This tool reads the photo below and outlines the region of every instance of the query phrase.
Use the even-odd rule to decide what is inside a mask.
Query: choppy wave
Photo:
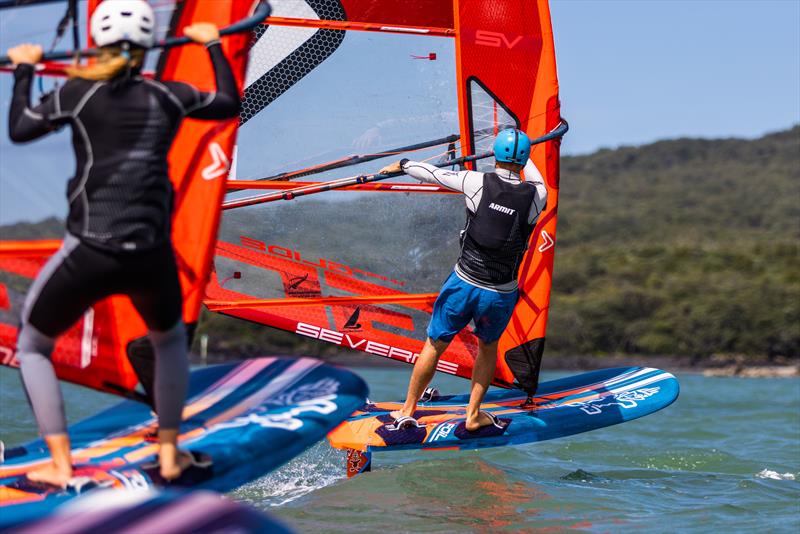
[[[797,480],[797,476],[792,473],[785,473],[781,474],[776,471],[771,470],[767,469],[764,469],[755,475],[757,478],[779,480]]]
[[[235,491],[231,495],[234,499],[247,501],[260,508],[281,506],[297,499],[307,494],[330,485],[344,478],[345,453],[329,447],[325,441],[313,447],[281,468]]]

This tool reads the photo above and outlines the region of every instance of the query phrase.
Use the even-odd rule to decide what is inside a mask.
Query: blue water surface
[[[344,477],[344,455],[322,443],[273,473],[232,493],[233,497],[269,511],[302,532],[552,532],[575,531],[598,532],[800,532],[800,379],[722,378],[678,374],[682,394],[673,406],[651,416],[593,432],[549,442],[479,451],[449,452],[394,452],[375,455],[373,472],[348,481]],[[19,387],[16,371],[0,368],[0,436],[8,443],[19,443],[35,436],[32,419]],[[396,400],[403,396],[409,375],[407,368],[357,369],[370,385],[371,400]],[[72,421],[95,412],[115,401],[112,397],[66,385],[65,396]],[[444,394],[466,393],[468,382],[444,375],[435,380]],[[547,373],[545,381],[565,374]]]

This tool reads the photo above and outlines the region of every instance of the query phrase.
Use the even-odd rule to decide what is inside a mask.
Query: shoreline
[[[559,371],[584,372],[604,368],[633,366],[658,368],[673,373],[695,373],[710,377],[785,378],[800,377],[800,362],[787,359],[777,359],[773,361],[765,359],[754,359],[750,360],[737,356],[715,355],[703,358],[661,355],[657,356],[625,355],[581,356],[554,355],[544,356],[542,367],[543,371]],[[269,354],[265,352],[263,355],[302,356],[314,357],[343,367],[368,368],[388,368],[407,369],[409,364],[367,354],[344,352],[337,354],[326,353],[322,354]],[[211,364],[256,356],[251,354],[209,354],[205,362],[199,355],[192,353],[192,363]]]

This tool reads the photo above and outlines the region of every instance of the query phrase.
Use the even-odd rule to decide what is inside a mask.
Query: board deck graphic
[[[429,402],[421,402],[414,416],[423,427],[389,430],[393,420],[389,412],[401,409],[402,402],[381,402],[367,404],[327,437],[333,447],[366,452],[418,449],[473,449],[536,442],[572,435],[613,425],[651,414],[671,404],[678,397],[679,387],[677,379],[669,373],[653,368],[630,367],[600,370],[542,383],[532,402],[524,406],[528,396],[522,391],[489,391],[481,408],[495,415],[504,425],[503,429],[492,426],[473,432],[467,431],[464,424],[469,395],[443,396]],[[351,453],[353,468],[348,463],[348,471],[363,471],[361,455]]]
[[[200,369],[193,372],[179,440],[180,446],[212,460],[211,467],[195,469],[185,484],[195,488],[228,491],[261,476],[286,462],[317,442],[365,402],[368,387],[357,375],[310,358],[287,358],[267,357]],[[149,406],[132,401],[125,401],[70,427],[76,484],[67,491],[32,483],[24,475],[49,459],[43,441],[37,440],[20,447],[6,449],[4,462],[0,466],[0,529],[46,514],[54,506],[97,488],[136,490],[158,486],[157,469],[151,468],[159,448],[154,438],[158,423]]]

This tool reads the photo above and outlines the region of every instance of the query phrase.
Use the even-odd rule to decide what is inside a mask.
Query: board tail
[[[362,473],[370,472],[371,470],[372,453],[368,448],[363,451],[356,449],[348,448],[346,452],[347,456],[346,461],[346,469],[347,479],[352,478]]]

